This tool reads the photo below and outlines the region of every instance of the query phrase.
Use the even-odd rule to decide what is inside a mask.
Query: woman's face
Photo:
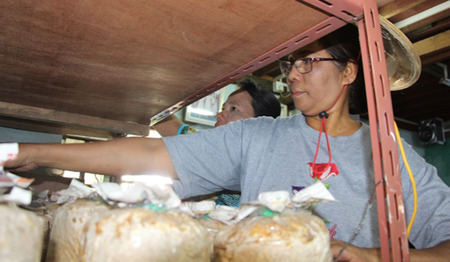
[[[331,108],[342,91],[343,85],[344,71],[340,72],[334,61],[321,61],[317,62],[313,62],[313,68],[311,72],[304,74],[300,74],[294,67],[287,77],[287,82],[295,105],[303,114],[312,116],[317,115],[322,111],[326,111]],[[317,43],[313,43],[298,51],[299,55],[295,58],[331,58],[331,55]],[[335,109],[337,105],[332,108]]]
[[[254,110],[251,104],[252,98],[246,90],[241,92],[235,93],[229,96],[225,103],[223,104],[221,112],[217,114],[215,127],[221,126],[232,122],[244,119],[251,118],[255,116]]]

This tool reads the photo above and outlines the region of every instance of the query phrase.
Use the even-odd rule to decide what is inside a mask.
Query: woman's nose
[[[224,111],[219,112],[216,116],[216,126],[224,124],[222,123],[225,122],[225,116]]]
[[[219,113],[217,113],[216,118],[216,124],[214,125],[215,127],[222,126],[227,124],[227,114],[226,110],[223,110]]]
[[[292,69],[286,77],[287,83],[290,88],[291,84],[292,83],[295,81],[299,81],[298,80],[301,74],[296,71],[298,70]]]

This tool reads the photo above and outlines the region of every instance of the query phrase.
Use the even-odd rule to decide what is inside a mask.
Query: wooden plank
[[[428,1],[426,0],[418,0],[414,1],[406,0],[398,0],[391,3],[380,8],[379,13],[381,15],[385,18],[388,19],[394,16],[412,8],[422,3]]]
[[[450,45],[450,30],[445,31],[439,34],[425,39],[420,41],[413,44],[414,47],[417,51],[420,56],[422,56],[430,54],[447,49]]]
[[[418,2],[418,4],[405,9],[401,12],[389,18],[389,20],[395,24],[403,20],[408,19],[411,17],[426,12],[424,13],[430,12],[430,9],[433,10],[436,8],[439,9],[437,6],[441,7],[446,5],[445,3],[449,0],[427,0],[429,1]]]
[[[70,125],[66,123],[53,123],[45,122],[13,117],[4,116],[0,115],[0,127],[43,133],[54,134],[66,136],[71,137],[81,137],[88,140],[106,140],[116,138],[124,135],[117,133],[113,133],[109,131],[83,127]]]
[[[408,37],[412,43],[417,42],[424,39],[440,33],[448,29],[450,29],[450,16],[432,24],[434,25],[432,26],[431,26],[425,29],[425,28],[419,31],[409,34],[408,33]]]
[[[399,29],[406,34],[411,32],[415,30],[424,28],[428,26],[433,26],[434,23],[441,21],[447,18],[449,13],[447,9],[443,11],[435,14],[408,25],[403,27]]]
[[[421,57],[422,66],[438,62],[441,62],[450,58],[450,49],[448,49],[448,50],[434,54],[426,55],[421,56],[420,59]]]
[[[142,125],[134,123],[114,120],[84,115],[59,111],[55,110],[23,105],[4,102],[0,102],[0,115],[18,118],[28,119],[36,121],[40,121],[48,123],[77,126],[79,127],[95,129],[107,131],[114,133],[127,134],[131,134],[143,136],[147,136],[149,133],[150,127],[146,125]]]

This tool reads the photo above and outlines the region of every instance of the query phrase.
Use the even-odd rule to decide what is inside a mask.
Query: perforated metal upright
[[[383,43],[377,9],[375,1],[367,1],[364,5],[364,20],[359,21],[359,28],[365,79],[370,123],[375,176],[376,181],[384,179],[383,187],[377,188],[377,198],[380,234],[383,261],[389,261],[391,254],[393,261],[409,261],[409,255],[408,242],[406,230],[405,213],[401,183],[401,178],[398,155],[392,106]]]

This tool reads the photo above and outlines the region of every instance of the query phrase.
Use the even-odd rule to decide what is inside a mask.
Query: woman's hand
[[[38,165],[31,160],[28,156],[27,151],[28,150],[24,149],[28,147],[25,145],[21,145],[21,152],[14,158],[5,162],[2,164],[4,168],[8,170],[21,172],[24,171],[29,171],[34,169],[38,167]]]

